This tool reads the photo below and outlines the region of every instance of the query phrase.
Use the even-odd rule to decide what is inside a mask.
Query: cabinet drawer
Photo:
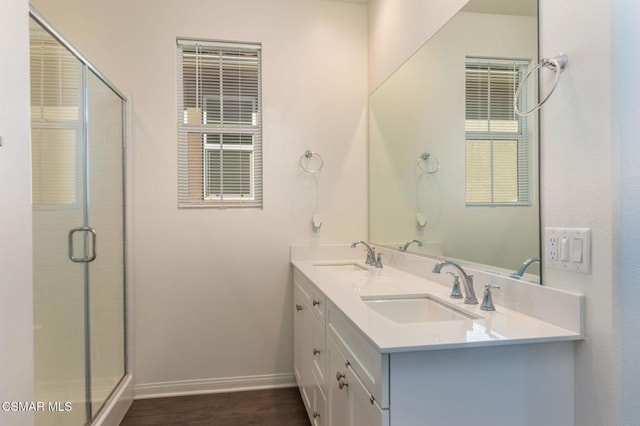
[[[318,289],[314,288],[312,292],[312,300],[311,302],[312,310],[315,316],[321,323],[325,324],[326,310],[326,298],[324,294],[320,291]]]
[[[381,408],[389,408],[389,359],[388,354],[382,354],[357,328],[338,308],[329,301],[327,309],[327,336],[332,338],[349,363],[352,368],[368,391],[375,399]],[[331,376],[334,372],[328,370],[327,374]]]
[[[326,312],[326,298],[323,292],[322,292],[303,274],[296,268],[294,266],[294,284],[299,287],[305,299],[308,303],[317,319],[323,323],[325,322]]]
[[[312,293],[316,286],[305,276],[296,268],[294,267],[293,271],[294,285],[298,287],[306,303],[311,306]]]

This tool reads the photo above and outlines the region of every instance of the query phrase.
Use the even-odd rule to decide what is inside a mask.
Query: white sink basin
[[[479,319],[480,317],[458,309],[438,300],[430,295],[412,295],[410,296],[386,296],[382,297],[376,296],[362,296],[361,298],[366,305],[376,312],[395,322],[402,323],[416,323],[446,321]]]
[[[333,270],[338,271],[359,271],[368,270],[367,266],[363,264],[356,263],[350,262],[320,262],[312,264],[315,267],[319,267],[323,269]]]

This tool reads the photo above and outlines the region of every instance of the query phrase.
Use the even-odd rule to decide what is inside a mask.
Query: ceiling
[[[326,0],[329,1],[335,1],[340,2],[355,3],[364,4],[368,4],[369,0]]]
[[[516,1],[512,0],[470,0],[468,4],[461,9],[465,12],[510,15],[523,16],[537,16],[537,1],[527,0],[520,0]]]
[[[529,0],[470,0],[468,4],[461,9],[465,12],[495,14],[525,16],[537,16],[537,1]],[[331,1],[351,3],[368,4],[370,0],[324,0],[327,1]]]

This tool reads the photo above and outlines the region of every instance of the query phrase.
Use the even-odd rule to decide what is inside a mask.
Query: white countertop
[[[461,299],[449,299],[451,288],[389,266],[377,270],[373,268],[361,270],[317,265],[338,264],[362,264],[362,260],[349,260],[341,259],[336,261],[320,260],[292,260],[292,265],[313,282],[371,341],[382,353],[460,348],[575,340],[581,340],[583,335],[506,308],[496,303],[496,311],[489,312],[480,310],[480,305],[465,305]],[[363,302],[362,296],[430,295],[479,319],[413,323],[398,323],[376,312]],[[476,282],[475,291],[481,303],[484,290]]]

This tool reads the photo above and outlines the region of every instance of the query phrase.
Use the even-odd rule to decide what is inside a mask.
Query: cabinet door
[[[349,387],[349,426],[389,426],[389,414],[388,410],[382,410],[378,405],[374,398],[364,386],[360,380],[355,374],[352,369],[348,368],[346,374]]]
[[[328,382],[329,426],[389,426],[389,411],[380,408],[374,398],[351,368],[348,360],[339,350],[331,338],[327,336],[327,355],[329,360],[328,375]]]
[[[328,361],[327,378],[327,383],[328,421],[328,426],[347,426],[348,424],[350,415],[349,410],[349,394],[350,390],[347,380],[345,364],[346,360],[340,352],[331,338],[327,337],[326,351]],[[342,388],[339,386],[343,384]]]
[[[310,355],[312,358],[312,365],[319,384],[326,395],[326,342],[325,344],[326,337],[324,324],[319,322],[316,318],[312,318],[312,346]]]
[[[300,390],[303,401],[309,413],[311,408],[312,387],[313,383],[311,357],[312,351],[309,349],[312,345],[310,329],[312,325],[313,318],[309,307],[306,303],[301,290],[297,284],[294,285],[294,374]]]
[[[313,426],[326,426],[327,422],[326,421],[327,414],[326,407],[326,402],[325,397],[318,384],[315,385],[313,391],[313,410],[311,414]]]

